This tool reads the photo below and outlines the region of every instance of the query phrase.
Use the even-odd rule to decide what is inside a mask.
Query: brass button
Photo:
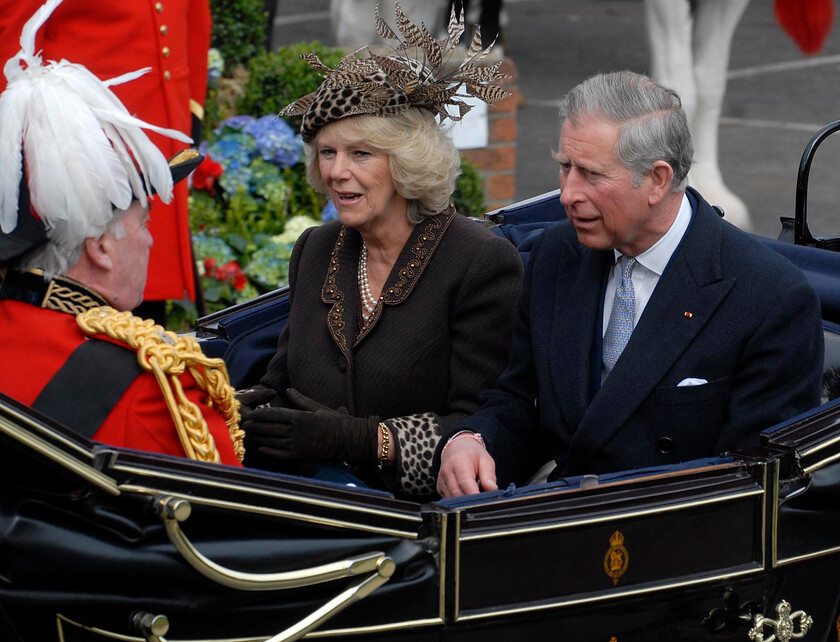
[[[155,9],[158,13],[162,13],[163,11],[163,4],[160,2],[156,2],[155,5]]]
[[[168,27],[165,25],[161,25],[160,29],[160,33],[163,35],[166,35],[168,31]]]
[[[170,53],[170,49],[168,46],[164,46],[161,51],[162,54],[164,58],[165,58],[169,57]]]
[[[163,75],[164,79],[168,81],[171,77],[170,71],[169,70],[165,70]]]

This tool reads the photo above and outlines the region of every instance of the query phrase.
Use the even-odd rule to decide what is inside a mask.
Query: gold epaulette
[[[209,395],[209,405],[215,406],[225,418],[236,455],[241,462],[244,456],[244,432],[239,427],[239,407],[223,359],[205,357],[195,337],[181,335],[165,330],[151,320],[145,320],[126,312],[121,312],[106,306],[86,310],[76,317],[80,328],[88,335],[104,335],[118,340],[136,350],[140,366],[154,375],[161,389],[186,455],[191,459],[218,463],[220,458],[216,445],[199,407],[185,396],[179,377],[187,371],[193,376],[198,386]]]

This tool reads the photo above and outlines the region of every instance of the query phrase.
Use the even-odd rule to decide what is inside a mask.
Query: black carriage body
[[[94,444],[0,394],[0,642],[100,642],[108,640],[277,642],[302,638],[365,640],[565,640],[603,642],[766,639],[804,633],[805,640],[838,640],[840,605],[840,401],[833,401],[764,433],[760,450],[673,466],[578,478],[425,504],[400,501],[385,493],[278,474],[206,464]],[[286,289],[201,320],[197,334],[209,356],[224,356],[235,387],[251,384],[264,369],[289,310]],[[761,238],[801,267],[821,297],[826,331],[826,367],[840,364],[840,254]],[[488,217],[527,257],[530,244],[547,223],[563,216],[556,192],[507,208]]]
[[[264,640],[290,630],[339,596],[378,578],[376,570],[390,566],[374,592],[342,609],[329,607],[312,636],[329,639],[414,640],[745,640],[753,615],[770,615],[783,598],[816,621],[806,639],[835,640],[840,552],[836,504],[839,447],[826,431],[808,432],[810,423],[839,424],[840,409],[830,407],[781,429],[759,453],[686,463],[680,467],[581,478],[423,505],[393,499],[385,493],[93,445],[4,399],[0,421],[3,490],[0,513],[0,598],[3,640]],[[273,576],[360,560],[369,564],[358,573],[291,587],[266,586]],[[143,614],[166,616],[170,625],[165,638],[145,638],[131,623]],[[197,551],[211,571],[178,550],[182,539]],[[170,516],[188,504],[192,512],[177,521]]]

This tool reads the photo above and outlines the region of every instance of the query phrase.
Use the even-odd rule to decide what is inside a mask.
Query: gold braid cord
[[[157,325],[151,320],[145,320],[131,314],[105,306],[90,309],[77,316],[77,323],[87,335],[101,334],[122,341],[137,351],[140,366],[154,375],[161,389],[186,455],[191,459],[218,463],[221,458],[199,407],[187,398],[179,377],[188,370],[199,387],[207,393],[210,399],[208,405],[215,406],[225,418],[236,455],[241,462],[244,456],[244,432],[239,427],[239,405],[222,359],[206,357],[194,337],[178,335]]]

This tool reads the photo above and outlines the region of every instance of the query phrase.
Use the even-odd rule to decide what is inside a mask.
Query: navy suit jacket
[[[690,226],[659,281],[623,353],[604,385],[600,386],[601,336],[604,291],[614,252],[592,250],[581,245],[571,224],[566,220],[548,227],[533,247],[517,309],[511,357],[495,388],[484,393],[482,408],[450,432],[466,429],[481,433],[495,461],[499,486],[522,482],[553,456],[558,465],[552,477],[607,472],[674,463],[759,444],[759,432],[819,403],[823,358],[823,343],[819,300],[801,272],[790,262],[725,221],[694,190],[688,190],[693,212]],[[685,378],[706,379],[704,386],[677,386]]]

